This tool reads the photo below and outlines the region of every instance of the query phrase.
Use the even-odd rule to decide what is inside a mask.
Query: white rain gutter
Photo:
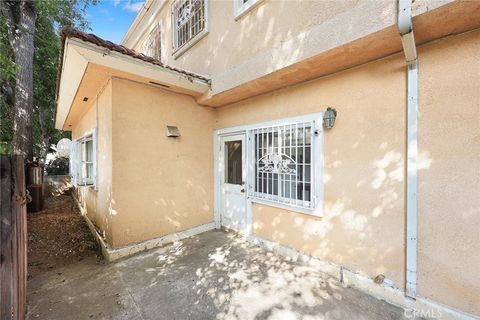
[[[416,298],[417,272],[417,173],[418,141],[417,137],[418,127],[418,62],[412,20],[412,0],[398,0],[398,26],[400,33],[403,49],[406,58],[407,66],[407,138],[407,215],[406,266],[406,289],[405,294],[409,297]]]

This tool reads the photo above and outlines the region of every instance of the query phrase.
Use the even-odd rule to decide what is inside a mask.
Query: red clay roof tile
[[[176,68],[165,64],[158,60],[140,53],[128,48],[103,39],[93,34],[86,33],[71,27],[64,27],[61,32],[62,42],[61,40],[62,48],[61,56],[63,56],[63,48],[66,38],[76,38],[116,52],[159,66],[166,69],[180,73],[189,77],[195,78],[202,81],[209,82],[210,80],[203,76],[196,74],[192,72]]]

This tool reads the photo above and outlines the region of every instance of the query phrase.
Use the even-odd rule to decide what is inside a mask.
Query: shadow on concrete
[[[313,266],[293,261],[255,246],[232,234],[221,231],[211,231],[200,235],[108,265],[99,264],[92,259],[52,272],[41,275],[29,282],[29,319],[219,319],[403,319],[403,310],[351,288],[345,287],[333,279],[320,272]]]

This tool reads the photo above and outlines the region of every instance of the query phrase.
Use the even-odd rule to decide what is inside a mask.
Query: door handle
[[[245,189],[241,189],[240,192],[244,193],[245,191]]]

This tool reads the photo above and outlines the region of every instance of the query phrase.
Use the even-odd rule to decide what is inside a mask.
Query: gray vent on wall
[[[166,133],[167,137],[180,137],[180,133],[178,128],[177,126],[173,126],[167,125],[166,128]]]

